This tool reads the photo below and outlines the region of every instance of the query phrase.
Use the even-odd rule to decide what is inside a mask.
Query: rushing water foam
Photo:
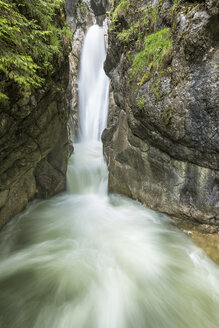
[[[11,221],[0,235],[0,328],[158,328],[217,328],[219,320],[219,276],[218,267],[208,259],[206,255],[192,243],[190,239],[170,225],[170,219],[166,216],[148,209],[133,201],[121,196],[107,194],[107,169],[102,156],[102,145],[97,140],[75,144],[75,151],[70,161],[68,171],[68,191],[50,200],[32,203],[24,212]]]

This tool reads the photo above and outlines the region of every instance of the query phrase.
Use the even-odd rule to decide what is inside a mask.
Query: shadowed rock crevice
[[[107,0],[90,0],[91,6],[92,9],[95,15],[98,16],[104,15],[109,8],[109,1]]]

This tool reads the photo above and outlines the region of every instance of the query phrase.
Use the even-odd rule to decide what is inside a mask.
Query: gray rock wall
[[[135,48],[130,45],[124,46],[118,38],[122,26],[130,25],[130,20],[136,21],[134,11],[119,18],[120,26],[117,31],[109,35],[109,49],[105,69],[112,81],[112,85],[116,105],[112,107],[107,128],[103,133],[104,150],[109,168],[109,191],[121,193],[138,200],[154,209],[188,220],[215,226],[219,226],[219,136],[218,132],[219,123],[218,66],[219,62],[218,25],[216,18],[218,14],[218,3],[214,1],[203,1],[195,6],[192,2],[182,1],[177,11],[171,11],[172,5],[169,1],[159,1],[156,8],[158,12],[158,21],[154,31],[159,30],[166,26],[170,27],[173,41],[172,57],[168,64],[160,71],[150,70],[147,66],[144,71],[151,77],[141,84],[139,79],[130,82],[130,61],[127,54],[137,54]],[[139,108],[138,99],[142,100],[143,105]]]
[[[67,126],[69,115],[69,106],[66,99],[66,94],[69,78],[69,73],[68,50],[66,49],[63,60],[58,63],[54,63],[56,66],[56,71],[46,82],[43,88],[37,90],[33,90],[23,97],[12,83],[8,88],[10,102],[0,105],[0,210],[0,228],[14,215],[23,210],[29,201],[35,197],[42,198],[47,198],[60,192],[65,190],[67,165],[68,159],[72,151],[72,146],[69,142],[69,134]]]

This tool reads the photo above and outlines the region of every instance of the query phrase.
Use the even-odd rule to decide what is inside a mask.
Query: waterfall
[[[106,125],[108,109],[109,80],[104,71],[103,66],[106,56],[104,33],[103,29],[97,25],[93,25],[86,34],[82,51],[80,64],[79,85],[79,116],[80,138],[83,141],[100,140],[101,134]]]
[[[75,145],[75,154],[69,162],[68,177],[68,190],[72,193],[79,194],[94,193],[107,194],[107,169],[102,154],[102,145],[100,141],[102,131],[106,127],[108,111],[109,87],[109,80],[104,71],[103,67],[106,56],[106,51],[104,34],[104,30],[97,25],[93,25],[87,31],[81,53],[79,81],[79,109],[80,143]]]
[[[118,195],[107,195],[107,168],[102,155],[102,145],[99,139],[106,122],[108,85],[109,81],[104,75],[102,67],[105,56],[103,32],[99,27],[93,26],[87,33],[82,53],[80,80],[80,111],[81,142],[75,145],[75,150],[70,160],[68,170],[68,191],[47,201],[35,201],[22,213],[13,219],[0,234],[0,328],[165,328],[217,328],[219,320],[219,276],[218,267],[182,233],[171,225],[171,219],[164,215],[146,208],[134,201]]]

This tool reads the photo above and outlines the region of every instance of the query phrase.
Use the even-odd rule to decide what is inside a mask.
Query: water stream
[[[85,99],[80,101],[81,142],[75,145],[75,151],[70,160],[68,171],[68,191],[47,201],[35,201],[26,210],[11,221],[0,235],[0,328],[7,328],[217,328],[219,321],[219,274],[218,267],[182,233],[173,228],[168,217],[148,209],[134,201],[118,195],[107,195],[107,170],[102,154],[102,145],[99,140],[100,134],[106,123],[107,107],[108,79],[100,74],[102,83],[95,83],[94,76],[98,76],[98,70],[102,70],[105,53],[103,31],[95,25],[88,31],[82,55],[81,71],[85,62],[86,70],[93,69],[90,95],[88,80],[81,77],[80,88],[81,97]],[[99,55],[91,50],[92,44],[103,53]],[[90,96],[91,106],[86,102]],[[88,67],[89,60],[94,67]],[[101,102],[97,95],[101,95]]]

